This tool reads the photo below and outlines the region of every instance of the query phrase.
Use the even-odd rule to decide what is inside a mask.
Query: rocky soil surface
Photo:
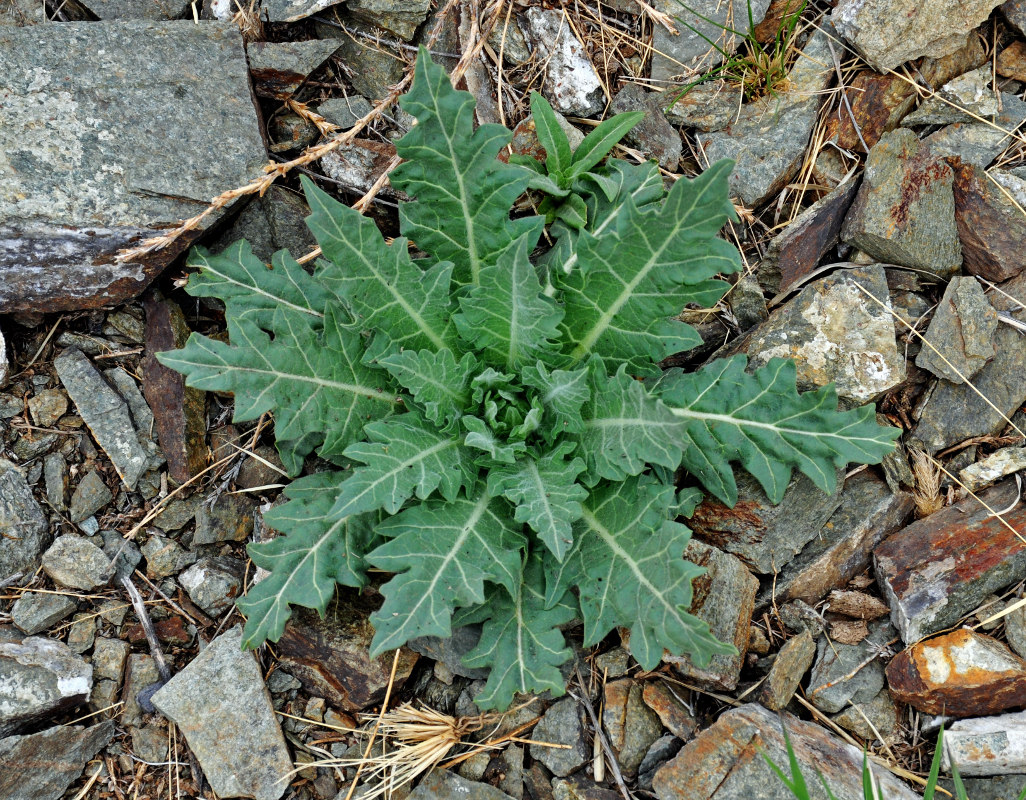
[[[278,643],[243,652],[236,600],[259,577],[245,545],[275,535],[262,521],[287,481],[270,435],[272,420],[233,425],[231,398],[189,389],[153,355],[182,344],[190,331],[224,332],[222,308],[184,295],[184,252],[195,243],[216,250],[245,237],[262,259],[285,247],[298,257],[313,248],[297,177],[302,172],[349,203],[359,198],[387,234],[396,232],[396,194],[382,180],[410,117],[389,105],[349,144],[294,167],[262,194],[240,189],[164,247],[123,263],[116,254],[202,213],[212,198],[261,179],[264,165],[292,160],[371,115],[437,26],[432,52],[451,69],[486,36],[461,83],[477,97],[477,120],[517,126],[513,150],[538,153],[526,93],[540,89],[578,140],[596,121],[626,109],[648,112],[619,155],[659,161],[667,183],[727,156],[737,161],[729,185],[742,219],[722,232],[742,250],[747,268],[713,314],[683,308],[705,344],[669,360],[691,369],[713,355],[745,352],[755,366],[777,356],[795,358],[804,389],[834,383],[846,407],[875,402],[882,419],[904,429],[901,447],[879,467],[849,470],[829,496],[798,476],[779,507],[743,478],[736,507],[705,501],[689,522],[696,535],[685,556],[707,570],[696,582],[694,611],[739,652],[701,669],[680,657],[642,673],[625,634],[576,653],[563,698],[534,697],[467,737],[460,763],[391,793],[400,798],[743,800],[792,797],[762,757],[785,763],[785,729],[810,779],[820,770],[839,800],[860,798],[863,749],[887,798],[916,798],[941,725],[973,799],[1015,798],[1026,783],[1026,519],[1019,476],[1026,464],[1026,178],[1026,2],[991,0],[691,0],[469,3],[402,0],[263,0],[262,4],[160,0],[0,0],[0,799],[19,800],[174,797],[347,800],[366,740],[355,732],[388,703],[414,702],[454,718],[474,718],[483,675],[460,662],[479,634],[472,627],[374,661],[368,653],[377,589],[340,590],[326,617],[297,612]]]

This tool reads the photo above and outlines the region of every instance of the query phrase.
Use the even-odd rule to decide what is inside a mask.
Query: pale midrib
[[[783,427],[773,424],[741,419],[729,415],[700,412],[694,412],[689,409],[671,406],[667,406],[671,412],[678,417],[716,422],[721,422],[741,427],[751,427],[771,430],[780,434],[792,434],[802,436],[808,436],[839,439],[845,442],[869,442],[877,445],[878,440],[868,437],[854,437],[831,433],[814,432],[806,430]]]
[[[467,251],[470,263],[472,283],[477,286],[480,281],[480,268],[474,231],[474,220],[467,202],[467,194],[463,176],[457,167],[458,162],[451,137],[444,125],[438,125],[445,139],[451,162],[453,166],[453,174],[459,190],[460,205],[462,209],[467,232]],[[432,95],[436,117],[440,120],[445,118],[437,103],[437,96]]]
[[[307,383],[324,388],[336,389],[394,405],[400,404],[397,399],[376,389],[359,385],[343,383],[289,373],[226,364],[222,366],[231,371],[271,376],[277,379],[281,379]],[[206,364],[201,364],[205,369],[210,367]]]
[[[416,455],[397,464],[371,482],[363,486],[360,492],[347,500],[336,513],[358,513],[362,510],[373,510],[369,509],[346,510],[359,500],[375,490],[383,483],[389,482],[409,468],[457,445],[459,441],[450,439],[442,441],[423,451],[419,451]],[[359,476],[354,474],[351,480],[356,480]]]
[[[411,318],[419,330],[427,336],[435,347],[440,350],[445,349],[446,345],[441,336],[432,329],[418,311],[411,306],[397,288],[399,282],[398,275],[394,285],[387,280],[368,260],[363,259],[367,269],[395,300],[399,305]]]
[[[212,273],[226,282],[243,288],[250,292],[260,295],[272,300],[276,303],[310,315],[319,318],[323,318],[325,314],[313,310],[307,307],[299,306],[260,288],[255,282],[252,285],[243,283],[228,276],[211,267],[208,263],[204,263],[202,268],[206,271]]]

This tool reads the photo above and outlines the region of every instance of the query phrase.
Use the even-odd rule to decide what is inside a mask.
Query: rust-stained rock
[[[784,292],[819,266],[821,260],[826,253],[837,244],[844,218],[855,197],[859,184],[859,179],[851,178],[839,185],[827,195],[805,210],[780,234],[770,241],[758,270],[759,283],[773,292]]]
[[[997,311],[992,307],[982,285],[973,276],[954,276],[949,282],[926,331],[925,340],[930,346],[923,346],[916,360],[916,365],[952,383],[964,383],[976,375],[995,354],[994,335],[999,324]]]
[[[786,728],[792,747],[815,798],[825,798],[820,785],[812,777],[819,771],[838,800],[862,800],[862,751],[837,739],[820,725],[803,721],[785,712],[772,712],[757,704],[748,704],[722,713],[717,721],[685,746],[676,757],[657,771],[653,780],[653,790],[660,800],[794,800],[794,795],[766,764],[766,757],[788,772],[788,759],[782,726]],[[883,768],[870,762],[869,767],[878,781],[882,796],[892,800],[914,800],[919,796]]]
[[[892,620],[907,644],[950,626],[977,607],[986,596],[1026,578],[1026,546],[1010,528],[1026,531],[1026,508],[1020,503],[1000,519],[991,515],[991,510],[1006,509],[1018,495],[1014,481],[1007,481],[980,495],[986,506],[972,497],[915,522],[885,540],[874,552],[876,578],[890,604]]]
[[[261,96],[282,99],[289,96],[322,64],[342,45],[341,41],[334,39],[314,39],[297,42],[252,42],[247,47],[249,67],[256,93]]]
[[[958,717],[989,715],[1026,705],[1026,663],[1001,642],[991,637],[966,629],[961,629],[915,645],[895,656],[887,667],[886,674],[891,695],[900,702],[904,702],[925,713]]]
[[[834,141],[840,148],[860,152],[866,152],[862,142],[871,148],[877,143],[883,134],[896,128],[903,118],[913,107],[917,96],[914,86],[897,74],[882,74],[869,70],[858,73],[847,85],[846,92],[851,111],[849,115],[847,105],[842,104],[840,110],[828,116],[825,128],[825,139]]]
[[[143,304],[146,312],[146,352],[142,362],[144,395],[154,415],[159,444],[167,462],[170,476],[181,485],[206,467],[206,445],[205,392],[185,386],[183,375],[160,364],[155,357],[156,353],[183,348],[190,332],[180,307],[172,301],[153,295]]]
[[[782,709],[790,702],[805,673],[811,666],[816,654],[816,642],[810,631],[806,629],[796,636],[788,640],[781,648],[776,657],[760,693],[761,702],[769,709],[775,711]]]
[[[961,774],[968,776],[1023,774],[1026,770],[1026,711],[997,716],[960,720],[945,729],[943,738],[944,746],[942,769],[949,773],[952,760],[956,764]]]
[[[187,646],[191,644],[196,634],[189,631],[182,617],[176,615],[152,621],[153,627],[158,639],[166,643],[179,646]],[[131,644],[145,644],[146,636],[141,624],[136,624],[126,628],[121,635]]]
[[[998,75],[1021,81],[1026,81],[1026,41],[1016,40],[998,54],[996,61],[996,70]]]
[[[961,265],[961,253],[955,219],[952,169],[945,161],[934,156],[911,130],[901,128],[884,135],[870,151],[862,184],[845,220],[840,238],[879,261],[925,270],[946,278],[956,273]]]
[[[723,690],[731,690],[736,687],[748,645],[750,627],[758,581],[737,558],[721,550],[693,540],[685,551],[684,558],[706,569],[706,573],[693,581],[693,597],[691,613],[709,624],[714,636],[721,641],[733,644],[738,653],[731,655],[716,654],[705,668],[697,667],[688,656],[665,656],[664,660],[674,665],[688,680],[701,686]]]
[[[323,697],[334,707],[348,711],[359,711],[383,699],[389,678],[392,655],[369,658],[369,646],[374,633],[368,618],[374,606],[359,599],[329,605],[324,620],[312,611],[300,610],[293,615],[276,647],[280,665],[300,680],[311,695]],[[406,682],[419,655],[403,647],[399,660],[394,685],[396,689]]]
[[[98,751],[109,743],[115,733],[115,722],[107,721],[90,727],[79,725],[54,727],[31,735],[13,736],[0,740],[0,793],[5,800],[58,800],[81,774],[86,764]]]
[[[643,683],[632,679],[623,679],[605,684],[602,720],[604,729],[621,768],[626,775],[635,776],[649,748],[664,732],[658,715],[643,701]]]
[[[698,724],[693,714],[685,704],[675,687],[660,680],[645,682],[642,696],[645,703],[648,707],[655,711],[663,725],[674,735],[685,742],[693,738],[698,728]]]
[[[863,592],[847,590],[834,590],[828,595],[829,611],[860,620],[869,620],[876,619],[889,613],[889,607],[879,599]]]
[[[988,173],[981,168],[955,160],[953,164],[955,171],[954,191],[956,220],[966,271],[995,282],[1002,282],[1022,272],[1026,264],[1022,256],[1026,249],[1026,221],[1022,209],[1026,203],[1026,181],[1009,173],[998,171]]]
[[[42,27],[0,27],[0,150],[5,156],[0,165],[0,312],[76,309],[116,304],[136,296],[203,231],[197,230],[131,264],[115,262],[115,253],[199,213],[210,199],[259,175],[266,156],[251,96],[242,37],[234,24],[121,20],[111,22],[70,22]],[[166,113],[170,103],[190,113]]]

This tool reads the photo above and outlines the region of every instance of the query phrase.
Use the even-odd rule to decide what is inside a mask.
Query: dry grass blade
[[[909,454],[911,458],[914,481],[913,494],[917,518],[924,518],[940,510],[944,505],[944,499],[940,490],[940,480],[941,472],[935,465],[934,460],[919,447],[913,444],[908,447]]]

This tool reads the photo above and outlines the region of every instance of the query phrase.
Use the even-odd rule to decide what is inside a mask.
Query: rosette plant
[[[594,645],[618,625],[630,629],[630,651],[645,669],[655,668],[665,650],[689,654],[699,665],[730,649],[689,612],[692,579],[701,571],[682,557],[691,532],[677,518],[690,512],[706,491],[729,505],[737,500],[733,463],[753,474],[774,502],[779,502],[795,468],[829,492],[839,465],[878,461],[890,450],[897,431],[876,425],[872,407],[839,412],[833,387],[799,395],[792,363],[779,359],[750,374],[743,356],[716,361],[694,372],[659,369],[661,359],[700,344],[698,333],[675,317],[688,304],[714,305],[729,285],[716,277],[739,269],[738,252],[716,234],[734,212],[726,191],[730,162],[717,163],[693,180],[678,180],[667,193],[655,165],[602,159],[636,118],[615,118],[597,127],[573,153],[550,113],[536,101],[536,123],[548,164],[533,169],[496,158],[512,135],[500,125],[474,126],[472,95],[453,89],[446,73],[421,50],[411,90],[400,103],[418,122],[396,145],[403,160],[390,183],[413,199],[399,206],[401,237],[388,244],[373,222],[304,181],[312,230],[324,254],[310,274],[283,250],[268,268],[240,241],[218,256],[196,249],[188,292],[224,301],[230,344],[193,333],[186,348],[159,356],[196,388],[233,393],[237,422],[274,412],[276,444],[290,474],[301,474],[307,456],[314,453],[334,468],[304,474],[284,490],[289,500],[264,517],[282,536],[248,548],[254,563],[271,572],[238,602],[247,619],[243,643],[252,647],[281,635],[293,604],[323,611],[339,585],[362,587],[369,567],[389,573],[382,606],[373,616],[375,656],[422,636],[447,636],[455,626],[481,622],[481,639],[464,663],[492,670],[478,702],[483,708],[505,709],[516,692],[565,689],[559,666],[572,657],[561,630],[574,619],[583,621],[584,645]],[[580,197],[551,217],[554,246],[545,254],[544,216],[511,217],[511,207],[533,185],[555,198]],[[674,479],[680,467],[699,486],[679,489]]]

